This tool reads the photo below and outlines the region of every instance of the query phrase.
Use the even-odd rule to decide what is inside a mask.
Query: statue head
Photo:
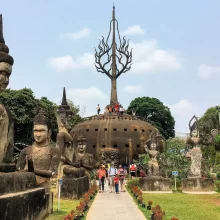
[[[35,143],[40,146],[42,146],[48,143],[50,139],[51,133],[51,125],[49,120],[45,113],[42,109],[40,109],[38,114],[35,116],[33,120],[34,124],[33,131]]]
[[[156,142],[152,141],[154,142],[151,142],[150,147],[151,150],[156,150],[157,146]]]
[[[193,137],[197,137],[198,135],[198,131],[199,130],[195,129],[191,132],[191,136]]]
[[[77,145],[78,153],[85,153],[86,149],[86,137],[85,137],[82,135],[78,137],[77,140]]]
[[[0,15],[0,92],[4,91],[7,87],[9,83],[9,78],[11,74],[12,70],[12,66],[14,62],[13,58],[7,53],[9,53],[9,49],[5,43],[3,35],[3,28],[2,19],[2,15]]]

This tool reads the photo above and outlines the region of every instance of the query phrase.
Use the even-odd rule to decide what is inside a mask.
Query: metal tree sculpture
[[[132,48],[131,51],[128,50],[129,46],[129,41],[130,40],[126,41],[124,36],[122,41],[121,39],[118,26],[118,22],[115,18],[115,8],[113,5],[112,19],[110,23],[110,30],[107,38],[105,42],[103,35],[101,40],[99,40],[99,47],[98,45],[99,52],[98,52],[95,47],[95,64],[97,71],[106,74],[111,80],[111,97],[110,104],[113,104],[118,103],[117,92],[116,79],[123,73],[125,73],[131,69],[132,61]],[[116,27],[119,39],[120,44],[117,47],[116,38]],[[111,33],[112,31],[112,42],[110,47],[108,42]],[[105,55],[107,57],[107,61],[103,62],[102,63],[102,59]]]

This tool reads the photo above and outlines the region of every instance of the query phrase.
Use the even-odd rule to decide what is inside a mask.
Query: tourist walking
[[[132,163],[129,168],[130,169],[130,173],[132,180],[136,175],[136,169],[137,169],[136,165],[132,162]]]
[[[115,189],[115,193],[119,194],[119,177],[117,173],[116,174],[113,180],[114,180]]]
[[[114,189],[114,178],[117,173],[117,169],[114,167],[114,163],[111,163],[111,165],[109,169],[108,168],[109,183],[110,189],[110,193],[112,193]]]
[[[119,167],[117,173],[119,177],[120,183],[121,192],[125,192],[125,179],[127,175],[127,170],[126,169],[121,166],[123,165],[119,165]]]
[[[119,105],[120,104],[116,103],[114,109],[115,109],[115,113],[118,114],[119,110]]]
[[[97,113],[99,116],[99,114],[101,110],[99,104],[98,105],[96,109],[97,109]]]
[[[99,181],[99,190],[100,194],[102,192],[104,192],[104,186],[106,174],[106,170],[104,165],[101,165],[100,169],[97,171],[97,173]]]
[[[113,111],[113,109],[111,105],[110,105],[108,109],[109,111],[109,115],[111,115]]]

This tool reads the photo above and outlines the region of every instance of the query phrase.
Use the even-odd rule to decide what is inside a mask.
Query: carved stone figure
[[[7,172],[14,171],[15,169],[15,165],[16,164],[12,163],[13,159],[13,140],[14,126],[12,118],[10,112],[7,108],[7,107],[0,103],[0,172]],[[14,62],[13,58],[7,53],[9,53],[9,49],[5,43],[4,39],[3,34],[2,15],[0,15],[0,92],[3,92],[7,87],[9,83],[9,78],[11,74],[12,70],[12,66]]]
[[[158,146],[158,142],[163,140],[162,136],[157,133],[158,132],[153,132],[150,137],[150,139],[145,142],[144,145],[145,150],[147,154],[149,154],[150,159],[148,163],[148,175],[151,176],[159,176],[159,167],[158,163],[157,158],[160,152],[157,150]],[[149,148],[148,146],[150,146],[150,150]]]
[[[71,110],[70,111],[70,107],[67,102],[66,97],[66,92],[64,87],[63,91],[63,95],[62,102],[58,109],[57,114],[57,118],[59,129],[59,131],[57,135],[56,147],[60,149],[61,155],[61,159],[59,167],[59,174],[58,178],[62,177],[63,173],[63,169],[62,168],[64,164],[67,164],[72,165],[72,161],[74,152],[73,145],[73,139],[69,133],[70,129],[71,129],[70,122],[71,118],[73,114]]]
[[[99,165],[104,164],[109,164],[114,163],[114,164],[117,168],[119,165],[120,158],[120,154],[118,149],[108,148],[103,148],[105,149],[100,149],[99,154]]]
[[[202,153],[200,148],[198,145],[200,141],[199,133],[198,128],[198,121],[196,116],[194,115],[190,121],[189,124],[190,133],[190,137],[187,140],[187,144],[192,146],[192,148],[190,152],[191,160],[191,164],[189,173],[188,177],[201,177],[201,167]],[[195,121],[192,123],[193,119]]]
[[[37,116],[33,119],[34,123],[33,131],[34,135],[34,139],[35,141],[32,146],[27,147],[21,151],[17,163],[17,170],[19,171],[34,172],[36,176],[36,180],[37,186],[42,186],[46,188],[50,188],[50,178],[54,176],[57,172],[58,166],[60,159],[60,153],[59,149],[54,147],[50,145],[51,126],[48,118],[43,110],[40,110]]]
[[[64,167],[63,171],[64,175],[69,176],[79,177],[83,176],[84,171],[89,178],[90,176],[90,171],[94,168],[95,164],[94,158],[92,154],[86,153],[86,138],[83,136],[79,136],[77,139],[77,148],[75,154],[74,153],[73,163],[72,165]]]

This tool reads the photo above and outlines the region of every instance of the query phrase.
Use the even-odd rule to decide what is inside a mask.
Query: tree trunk
[[[111,81],[111,97],[110,104],[114,104],[118,103],[117,92],[116,78],[114,76]]]

